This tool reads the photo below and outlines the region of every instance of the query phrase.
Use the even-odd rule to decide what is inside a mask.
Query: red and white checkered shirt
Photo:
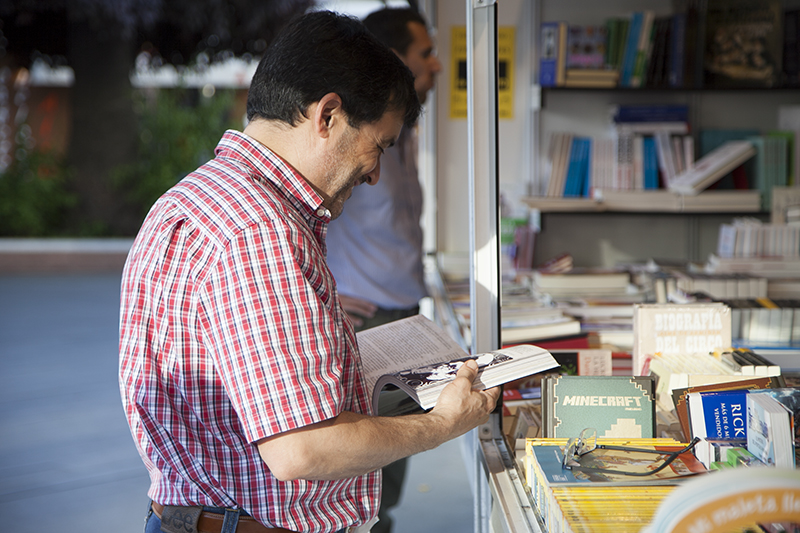
[[[133,437],[152,479],[148,496],[163,505],[202,505],[242,508],[265,525],[301,532],[333,531],[367,520],[378,512],[380,472],[337,481],[277,481],[261,459],[255,441],[334,417],[343,411],[370,413],[353,328],[340,307],[333,278],[325,263],[325,236],[330,216],[321,199],[296,171],[259,143],[238,132],[227,131],[216,149],[216,158],[189,175],[157,201],[146,218],[129,255],[122,278],[120,329],[120,385],[122,399]]]

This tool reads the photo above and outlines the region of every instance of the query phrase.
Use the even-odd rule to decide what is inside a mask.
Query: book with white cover
[[[747,449],[764,463],[770,466],[790,468],[795,468],[794,440],[792,420],[792,414],[785,406],[775,399],[765,394],[748,394],[746,398],[747,406]]]
[[[756,149],[750,141],[728,141],[722,145],[696,161],[692,168],[676,175],[669,183],[669,190],[683,194],[694,195],[705,189],[756,154]]]
[[[469,359],[475,359],[479,366],[479,372],[473,384],[473,388],[487,389],[517,379],[558,367],[558,363],[546,349],[530,345],[519,345],[474,356],[467,354],[455,340],[433,322],[421,315],[411,317],[361,331],[357,336],[367,390],[372,392],[373,413],[384,415],[395,415],[434,407],[444,387],[455,379],[458,369]]]

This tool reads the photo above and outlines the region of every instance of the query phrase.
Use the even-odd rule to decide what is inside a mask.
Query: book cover
[[[648,62],[644,85],[649,88],[663,88],[668,87],[668,63],[669,53],[668,46],[670,42],[672,16],[662,16],[654,18],[653,35],[650,53],[650,58]]]
[[[686,12],[679,12],[672,15],[670,28],[669,53],[667,62],[668,64],[668,83],[670,87],[677,88],[683,87],[685,66],[684,65],[686,30]]]
[[[669,132],[662,130],[657,130],[654,134],[658,163],[666,189],[674,178],[676,174],[674,162],[674,156],[672,150],[672,145]]]
[[[627,38],[625,44],[621,70],[620,83],[622,87],[630,87],[638,53],[639,42],[642,30],[643,16],[643,12],[636,11],[631,14]]]
[[[574,25],[570,24],[568,30],[566,69],[604,69],[605,65],[607,35],[606,27],[601,25]]]
[[[667,355],[678,354],[689,356],[693,354],[706,354],[727,348],[731,345],[731,315],[729,307],[721,303],[691,303],[687,304],[634,304],[634,322],[633,370],[635,375],[639,375],[643,372],[646,359],[656,353]]]
[[[643,169],[644,179],[643,184],[645,190],[659,189],[658,171],[659,173],[657,154],[654,137],[650,136],[643,137]]]
[[[789,468],[795,468],[795,460],[791,414],[785,406],[770,396],[763,394],[747,394],[747,449],[764,463],[770,466]]]
[[[650,59],[650,53],[652,46],[654,35],[653,29],[654,27],[655,13],[650,10],[645,10],[642,15],[641,29],[637,46],[637,53],[630,79],[630,87],[638,88],[643,86],[646,73],[647,65]]]
[[[578,197],[583,196],[584,184],[588,171],[588,159],[591,139],[583,137],[574,137],[572,144],[567,172],[566,181],[563,193],[563,197]]]
[[[550,155],[551,165],[551,169],[547,192],[547,197],[563,197],[564,190],[574,136],[568,133],[554,132],[551,138]]]
[[[523,342],[533,342],[542,339],[548,339],[556,337],[569,336],[579,334],[581,331],[580,321],[568,317],[564,317],[560,319],[540,324],[515,327],[503,327],[501,333],[501,337],[503,345],[508,345]]]
[[[559,368],[553,370],[563,374],[567,375],[598,376],[608,376],[612,375],[612,353],[609,349],[559,350],[552,350],[551,348],[550,352],[559,364]]]
[[[781,130],[792,131],[795,133],[794,138],[794,143],[792,148],[795,164],[793,165],[794,173],[789,183],[795,187],[800,186],[800,105],[783,105],[778,107],[778,122],[777,127]]]
[[[551,487],[572,486],[584,484],[602,484],[603,486],[675,484],[688,477],[707,472],[706,468],[689,451],[679,455],[677,459],[665,469],[650,476],[637,477],[606,473],[586,473],[562,468],[563,449],[556,445],[527,445],[527,451],[533,463],[534,476],[538,477],[547,485]],[[610,470],[620,470],[645,473],[658,466],[657,454],[599,449],[583,457],[581,465]],[[681,450],[684,446],[652,444],[655,439],[647,439],[648,444],[639,443],[636,439],[631,439],[625,446],[661,451],[667,453]]]
[[[542,377],[543,437],[570,437],[578,435],[585,428],[594,427],[600,437],[635,438],[651,438],[655,436],[655,403],[654,396],[655,378],[648,376],[631,377],[621,376],[558,376],[548,375]]]
[[[793,438],[796,447],[800,447],[800,389],[796,386],[791,386],[786,382],[787,386],[779,387],[765,388],[751,391],[750,392],[767,394],[780,403],[791,413],[792,425],[794,431]]]
[[[627,271],[615,269],[589,268],[574,268],[567,272],[557,273],[544,272],[540,269],[533,272],[533,281],[537,288],[546,292],[550,289],[578,289],[582,290],[603,289],[618,289],[625,290],[630,282],[630,275]]]
[[[675,175],[669,185],[669,189],[682,194],[693,195],[707,188],[712,184],[757,154],[752,142],[745,140],[743,141],[729,141],[697,160],[691,168]]]
[[[539,82],[541,87],[553,87],[563,85],[565,77],[567,46],[567,22],[544,22],[541,26],[541,41]]]
[[[691,425],[691,437],[700,437],[706,439],[746,439],[747,435],[747,390],[741,389],[736,390],[703,392],[693,392],[688,394],[687,399],[688,412]]]
[[[612,115],[614,123],[641,122],[649,123],[668,122],[689,122],[689,109],[687,105],[673,104],[665,104],[635,105],[631,104],[629,105],[617,105],[612,108]]]
[[[690,480],[669,494],[662,502],[646,530],[650,533],[683,532],[729,532],[750,530],[755,524],[777,525],[777,529],[766,529],[766,531],[794,531],[790,528],[786,529],[775,523],[800,521],[800,508],[793,503],[800,500],[800,484],[797,471],[787,469],[747,468],[732,468]]]
[[[630,19],[626,17],[614,17],[606,20],[608,38],[608,42],[607,51],[608,51],[607,64],[613,69],[621,71],[624,54],[625,46],[629,29]]]
[[[484,389],[494,387],[507,382],[557,367],[559,363],[544,349],[529,345],[520,345],[471,357],[443,330],[430,320],[421,315],[410,317],[359,332],[357,336],[367,390],[372,391],[373,412],[384,415],[399,414],[413,410],[432,408],[444,387],[454,379],[457,371],[467,359],[476,359],[480,369],[473,386]]]
[[[706,84],[712,87],[745,87],[749,86],[770,87],[778,85],[781,79],[783,44],[783,18],[781,0],[709,0],[706,16],[705,55],[704,63]]]

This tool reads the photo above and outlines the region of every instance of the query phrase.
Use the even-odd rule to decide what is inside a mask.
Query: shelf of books
[[[778,499],[800,495],[800,471],[796,470],[800,439],[800,354],[793,364],[776,365],[757,350],[733,348],[743,320],[728,303],[690,298],[677,281],[650,267],[642,271],[575,268],[566,256],[532,271],[517,271],[503,279],[501,318],[504,342],[510,347],[522,343],[545,346],[558,366],[506,382],[503,392],[501,434],[481,439],[479,450],[493,491],[502,502],[506,530],[522,532],[647,531],[664,520],[664,508],[688,494],[694,495],[705,479],[739,470],[765,468],[774,474],[766,478],[785,487],[761,496]],[[468,335],[468,298],[463,288],[469,265],[466,256],[441,254],[429,263],[433,295],[446,301],[447,322],[459,325],[451,331]],[[602,341],[592,328],[599,324],[627,332],[628,337],[615,345]],[[564,318],[577,322],[579,335],[549,330],[551,336],[541,336],[537,326],[559,324]],[[800,523],[800,506],[770,516],[790,531]],[[780,531],[754,512],[745,525],[753,531]],[[736,281],[742,295],[765,293],[765,284]],[[707,506],[736,503],[741,494],[703,503]],[[620,352],[628,352],[627,366],[620,366],[614,357]],[[669,292],[668,302],[656,303],[659,293]],[[668,278],[670,288],[655,289]],[[755,481],[757,474],[738,475]]]
[[[541,212],[605,212],[660,213],[757,213],[762,211],[761,192],[753,190],[706,191],[697,195],[687,195],[666,190],[637,191],[615,190],[601,190],[597,189],[592,198],[568,198],[521,197],[520,201],[531,208],[537,209]]]
[[[519,202],[544,214],[622,213],[663,214],[768,213],[772,188],[800,184],[800,86],[798,80],[798,6],[778,0],[751,0],[666,3],[653,1],[563,4],[550,0],[539,0],[533,40],[538,59],[535,76],[542,97],[533,111],[534,159],[529,194]],[[596,220],[584,231],[599,238],[618,239],[610,229],[620,223],[612,216]],[[567,236],[552,224],[545,239],[566,240]],[[759,41],[753,55],[735,54],[751,40]],[[687,232],[674,237],[692,247],[694,237]],[[679,220],[665,222],[680,227]]]

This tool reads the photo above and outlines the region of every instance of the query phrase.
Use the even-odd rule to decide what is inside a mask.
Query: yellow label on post
[[[451,49],[450,104],[450,119],[467,118],[467,63],[466,30],[466,26],[453,26],[451,30]]]
[[[451,65],[450,88],[450,119],[467,118],[467,53],[466,30],[465,26],[453,26],[451,30]],[[513,118],[514,60],[515,38],[515,28],[511,26],[498,28],[498,113],[500,119],[508,119]]]
[[[498,31],[498,106],[499,119],[513,119],[514,71],[515,29],[512,25],[511,27],[500,27]]]

